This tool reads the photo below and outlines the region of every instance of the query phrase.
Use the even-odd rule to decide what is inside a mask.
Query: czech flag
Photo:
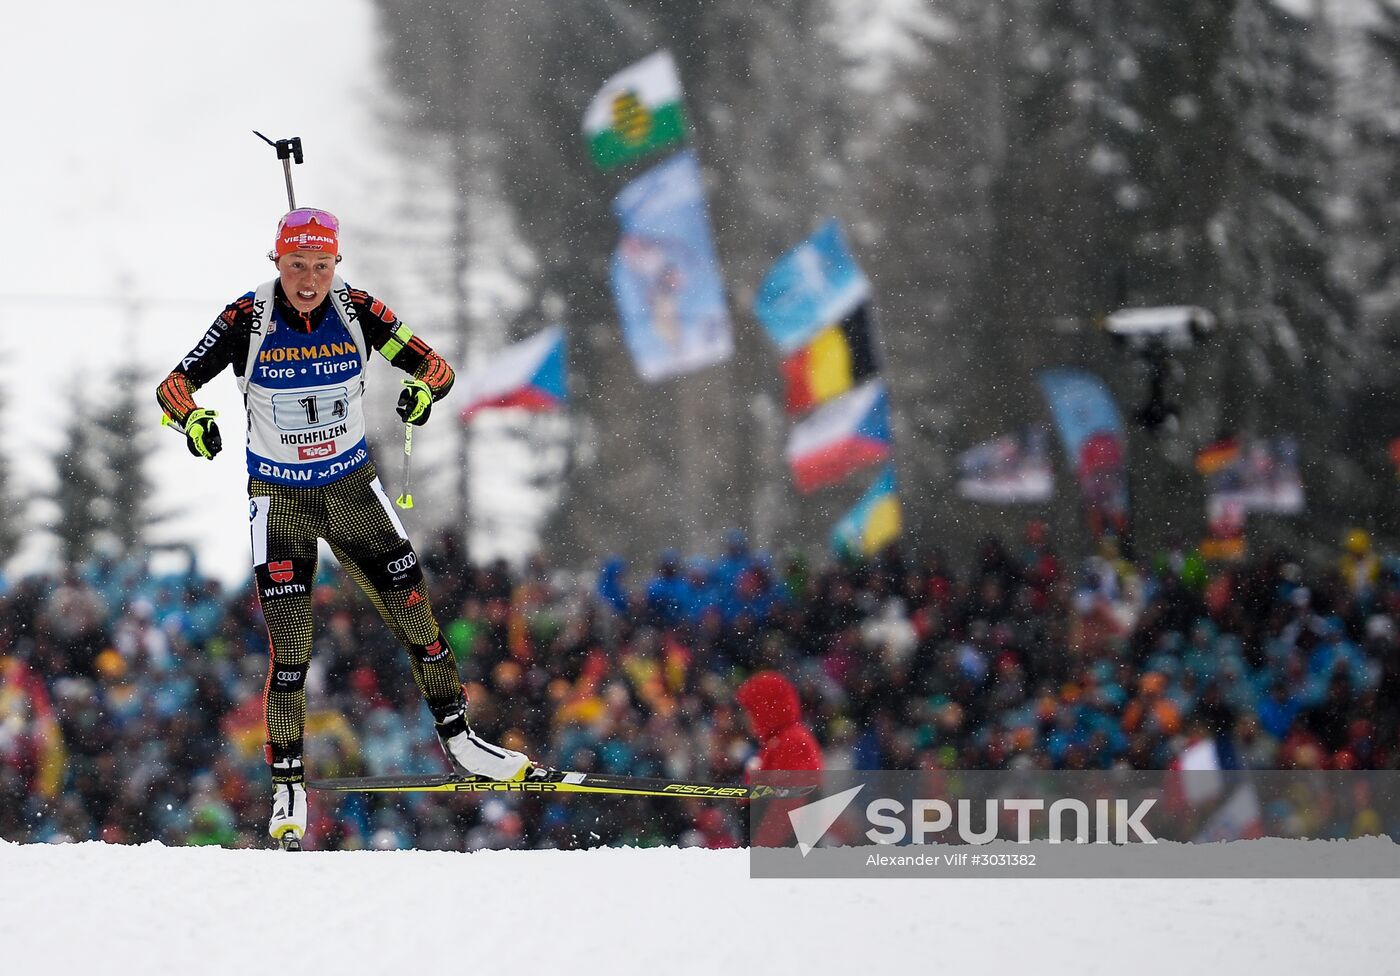
[[[840,481],[853,472],[889,459],[892,449],[887,392],[883,381],[875,380],[826,403],[793,428],[786,452],[798,491],[805,493]]]
[[[856,504],[835,526],[832,535],[832,549],[838,553],[873,555],[878,553],[898,537],[902,527],[901,510],[895,488],[894,469],[888,465],[882,471],[870,488]]]
[[[848,391],[878,373],[869,324],[867,305],[862,304],[836,323],[825,328],[800,350],[783,360],[781,369],[786,385],[786,410],[790,416],[803,413]]]
[[[513,407],[535,412],[556,411],[567,399],[565,364],[564,329],[554,325],[525,340],[507,347],[491,359],[458,380],[458,388],[465,392],[466,405],[459,414],[465,423],[480,410]]]

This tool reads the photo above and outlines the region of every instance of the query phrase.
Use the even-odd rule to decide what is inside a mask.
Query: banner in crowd
[[[862,304],[835,323],[824,328],[803,347],[783,360],[781,368],[785,383],[785,407],[790,416],[799,415],[848,391],[878,374],[867,305]]]
[[[1262,838],[1264,834],[1264,812],[1256,789],[1252,783],[1247,782],[1238,786],[1226,801],[1212,813],[1193,842],[1198,843],[1214,843]]]
[[[859,554],[867,556],[877,554],[898,537],[902,528],[901,510],[896,490],[893,466],[886,466],[879,474],[870,488],[847,514],[833,528],[831,548],[837,553]]]
[[[56,799],[62,789],[66,767],[66,752],[61,728],[43,679],[26,663],[18,657],[0,655],[0,765],[31,771],[33,793],[50,800]],[[120,655],[110,649],[102,653],[121,663]]]
[[[883,382],[877,379],[825,404],[792,428],[787,449],[787,456],[798,491],[805,493],[838,482],[857,470],[888,460],[892,450],[887,391]]]
[[[1252,512],[1295,516],[1303,512],[1305,503],[1296,439],[1285,436],[1271,439],[1235,437],[1216,442],[1197,454],[1196,466],[1207,482],[1207,537],[1201,547],[1206,558],[1241,559],[1245,552],[1244,529],[1247,515]]]
[[[564,329],[560,326],[552,326],[520,342],[510,345],[458,379],[456,386],[466,403],[459,414],[463,421],[470,420],[478,411],[495,408],[521,408],[536,412],[558,410],[567,399]]]
[[[606,81],[591,101],[584,115],[583,126],[591,157],[601,169],[611,169],[642,158],[683,142],[686,137],[686,123],[679,74],[670,51],[662,50],[622,70]]]
[[[956,458],[959,475],[957,490],[962,497],[975,501],[1005,504],[1046,502],[1052,498],[1054,487],[1053,468],[1045,432],[1036,428],[1030,428],[1018,435],[1006,435],[977,445],[963,452]]]
[[[640,375],[650,383],[719,363],[732,355],[733,341],[724,288],[709,227],[699,169],[695,156],[687,149],[633,180],[615,199],[613,206],[623,233],[612,257],[611,280],[626,343]]]
[[[1231,788],[1216,739],[1209,736],[1190,740],[1172,761],[1164,777],[1162,801],[1165,807],[1188,817],[1209,813],[1192,843],[1208,843],[1257,838],[1263,835],[1263,814],[1254,785],[1247,781]]]
[[[1078,481],[1088,517],[1091,535],[1096,541],[1106,534],[1123,537],[1127,529],[1128,491],[1125,430],[1119,411],[1103,381],[1093,374],[1080,370],[1052,369],[1039,373],[1039,384],[1051,411],[1061,442]]]
[[[838,222],[832,218],[808,238],[778,259],[760,285],[754,303],[754,313],[774,343],[786,354],[794,353],[812,340],[819,332],[839,322],[869,298],[870,285],[848,251]]]
[[[1291,515],[1301,514],[1304,509],[1304,492],[1299,465],[1297,441],[1289,435],[1271,438],[1236,437],[1214,443],[1196,454],[1197,471],[1206,477],[1208,494],[1233,497],[1245,512]]]
[[[1226,495],[1207,494],[1206,499],[1206,515],[1207,529],[1206,536],[1201,545],[1201,554],[1205,559],[1220,560],[1239,560],[1245,557],[1245,526],[1247,511],[1237,498]]]
[[[1299,463],[1297,442],[1293,437],[1283,436],[1270,439],[1246,439],[1242,445],[1239,459],[1211,478],[1210,491],[1215,494],[1228,494],[1238,497],[1248,512],[1286,515],[1300,515],[1306,507]]]

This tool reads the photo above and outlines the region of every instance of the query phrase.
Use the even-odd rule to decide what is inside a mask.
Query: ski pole
[[[275,141],[254,129],[254,134],[273,147],[277,151],[278,159],[282,161],[289,205],[289,210],[295,210],[296,206],[291,171],[291,165],[293,161],[301,165],[304,161],[300,137],[294,137],[287,139],[280,139]]]
[[[410,509],[414,507],[413,497],[410,490],[411,460],[413,425],[405,422],[404,455],[404,469],[402,487],[402,492],[396,500],[396,504],[402,509]]]

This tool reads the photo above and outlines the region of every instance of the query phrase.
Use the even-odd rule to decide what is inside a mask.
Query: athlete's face
[[[334,277],[336,262],[335,257],[315,251],[298,250],[283,256],[276,261],[283,289],[293,306],[300,312],[308,312],[318,307],[328,294]]]

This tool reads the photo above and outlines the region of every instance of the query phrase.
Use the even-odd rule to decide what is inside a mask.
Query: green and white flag
[[[611,77],[595,95],[584,116],[584,131],[593,161],[602,169],[610,169],[640,159],[685,140],[686,128],[680,79],[670,51],[662,50],[639,61]]]

